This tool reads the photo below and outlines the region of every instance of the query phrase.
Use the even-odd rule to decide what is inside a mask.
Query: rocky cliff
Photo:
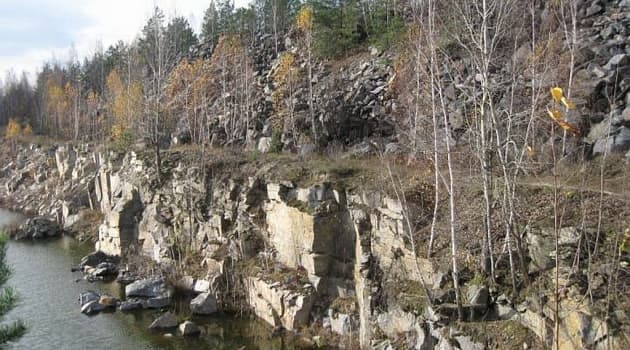
[[[449,258],[446,205],[438,205],[436,251],[431,260],[424,255],[433,209],[433,183],[422,174],[433,165],[410,163],[389,176],[386,165],[400,161],[394,155],[405,149],[405,126],[395,119],[403,114],[402,97],[397,95],[392,52],[365,51],[342,60],[315,64],[313,81],[319,139],[298,143],[299,130],[308,130],[308,105],[294,101],[306,101],[306,80],[298,79],[292,92],[278,95],[277,75],[282,63],[271,56],[271,37],[257,37],[255,55],[257,85],[254,116],[245,148],[256,152],[186,146],[163,151],[163,174],[158,177],[152,155],[139,146],[120,154],[97,145],[21,145],[16,152],[8,150],[1,155],[0,196],[2,206],[55,219],[65,228],[80,233],[93,230],[96,250],[134,262],[139,255],[153,261],[173,283],[201,294],[225,311],[248,310],[277,329],[336,337],[339,348],[386,349],[415,349],[550,348],[557,342],[562,349],[628,349],[630,260],[620,241],[619,227],[627,227],[628,207],[627,177],[630,152],[630,88],[629,1],[579,1],[578,32],[572,94],[577,108],[567,115],[567,121],[579,127],[580,135],[567,145],[566,155],[610,156],[609,163],[564,164],[553,172],[582,176],[572,185],[553,189],[543,177],[523,177],[515,189],[520,197],[516,212],[524,225],[513,228],[518,247],[496,247],[496,277],[478,275],[483,226],[479,188],[463,179],[458,186],[458,238],[461,244],[455,254],[462,264],[463,320],[458,320]],[[465,89],[478,83],[468,57],[453,57],[457,67],[444,90],[450,121],[457,146],[469,142],[464,111],[475,109]],[[529,104],[530,84],[540,84],[521,67],[539,55],[525,42],[507,61],[511,62],[490,73],[499,81],[515,76],[515,88],[495,100]],[[512,290],[507,259],[519,260],[524,280]],[[305,68],[299,50],[288,34],[282,50],[295,56],[297,70]],[[535,12],[537,24],[551,23],[549,7],[541,2]],[[563,213],[557,231],[550,217],[559,195]],[[281,131],[279,147],[294,154],[269,154],[277,129]],[[590,261],[590,253],[597,250],[610,252],[610,260]],[[199,47],[190,58],[210,56],[212,48]],[[602,191],[592,180],[601,175],[601,182],[620,191]],[[325,144],[332,157],[320,158],[312,153]],[[291,106],[296,131],[288,127],[287,106]],[[470,165],[465,158],[455,165],[465,173]],[[367,156],[380,149],[386,158],[375,160]],[[226,138],[218,127],[210,131],[220,141]],[[400,174],[405,189],[392,186]],[[541,144],[541,151],[556,140],[553,136]],[[176,132],[176,139],[185,139],[185,128]],[[556,281],[560,308],[555,311]],[[544,86],[566,78],[554,76]]]
[[[315,175],[274,170],[300,164],[311,169],[319,165],[313,160],[276,158],[258,159],[250,155],[218,153],[209,155],[205,170],[193,165],[200,163],[196,152],[172,150],[165,152],[166,178],[158,182],[150,155],[141,150],[124,154],[100,151],[87,146],[65,145],[51,148],[32,146],[21,148],[15,161],[2,168],[2,197],[6,205],[33,213],[55,217],[67,228],[91,207],[103,214],[96,243],[96,250],[129,259],[140,254],[158,263],[172,280],[184,276],[215,296],[224,310],[245,308],[275,327],[296,331],[317,327],[324,333],[341,337],[340,348],[360,343],[362,348],[448,348],[461,349],[552,344],[554,315],[548,289],[534,289],[518,301],[509,299],[501,290],[471,276],[464,278],[466,322],[456,322],[456,310],[448,266],[439,259],[426,259],[413,250],[416,239],[410,233],[410,215],[419,217],[433,206],[411,198],[406,206],[385,187],[370,187],[368,177],[359,170],[328,168]],[[560,348],[623,348],[627,316],[625,311],[617,311],[606,322],[573,290],[582,288],[579,281],[565,280],[566,294],[562,300]],[[527,237],[531,273],[553,276],[553,248],[547,227],[532,227]],[[569,265],[582,233],[577,228],[567,227],[561,233],[562,259]],[[493,343],[488,341],[488,329],[492,334]],[[599,293],[600,286],[590,286]],[[331,177],[337,171],[342,177]],[[511,337],[500,336],[510,331]]]

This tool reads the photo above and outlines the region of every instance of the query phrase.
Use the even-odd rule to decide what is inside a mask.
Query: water
[[[12,266],[13,272],[8,284],[16,288],[20,296],[20,303],[2,321],[21,319],[28,324],[28,332],[15,343],[9,345],[8,349],[55,349],[59,350],[110,349],[159,349],[172,350],[195,349],[290,349],[283,338],[270,338],[269,328],[260,322],[225,316],[192,319],[204,330],[199,339],[186,339],[180,336],[168,337],[162,333],[149,331],[146,327],[161,313],[157,311],[143,311],[127,314],[121,312],[105,313],[89,317],[80,313],[77,299],[80,292],[93,290],[119,296],[122,291],[117,283],[90,283],[78,280],[82,274],[70,272],[70,267],[77,264],[81,257],[90,252],[91,246],[83,245],[70,238],[66,238],[43,242],[10,242],[7,254],[7,262]],[[0,209],[0,227],[21,219],[19,215]],[[183,319],[185,315],[178,315]]]

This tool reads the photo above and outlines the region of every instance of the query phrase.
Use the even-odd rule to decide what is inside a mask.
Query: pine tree
[[[165,32],[166,41],[176,56],[180,57],[188,52],[191,47],[198,44],[198,40],[196,35],[190,26],[189,22],[183,17],[174,17],[169,23]]]

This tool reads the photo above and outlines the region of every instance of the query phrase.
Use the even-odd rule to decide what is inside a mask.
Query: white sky
[[[31,74],[40,69],[43,62],[54,58],[63,62],[68,60],[70,49],[73,44],[80,59],[94,52],[98,42],[102,42],[103,50],[119,40],[130,41],[136,37],[152,13],[155,5],[159,6],[169,18],[176,15],[186,17],[195,31],[199,32],[204,13],[211,0],[0,0],[0,79],[4,78],[7,71],[12,70],[19,76],[23,70]],[[250,0],[236,0],[236,7],[245,6]]]

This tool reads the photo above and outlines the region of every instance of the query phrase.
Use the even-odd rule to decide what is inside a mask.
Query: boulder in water
[[[159,296],[161,297],[156,297],[147,299],[146,302],[146,307],[152,309],[158,309],[166,307],[171,305],[171,298],[167,296]]]
[[[122,301],[119,307],[120,311],[131,311],[141,309],[143,308],[143,304],[140,300],[136,299],[132,299],[130,300]]]
[[[153,321],[149,327],[149,329],[164,329],[173,328],[178,326],[178,323],[176,317],[170,312],[166,312],[166,313],[159,317],[154,321]]]
[[[92,301],[97,301],[100,299],[100,295],[97,293],[93,291],[88,291],[81,293],[79,296],[79,303],[82,307],[86,304]]]
[[[95,269],[91,272],[91,275],[97,277],[102,277],[113,276],[118,274],[118,267],[116,264],[109,262],[103,262],[99,264],[98,264]]]
[[[81,312],[87,315],[93,315],[107,308],[103,305],[98,302],[100,301],[89,301],[88,303],[84,304],[81,308]]]
[[[112,296],[104,294],[105,295],[101,295],[99,302],[100,304],[107,308],[114,308],[116,307],[118,303],[118,299]]]
[[[210,293],[201,293],[190,302],[190,308],[193,314],[205,315],[209,315],[214,313],[218,311],[217,302],[214,296],[210,295]]]
[[[98,251],[90,253],[82,258],[79,264],[79,268],[83,269],[87,266],[95,267],[104,262],[116,263],[118,259],[116,257],[110,256],[101,251]]]
[[[172,295],[172,291],[168,287],[165,281],[161,278],[148,278],[144,279],[138,280],[130,284],[125,287],[125,295],[128,297],[143,297],[147,298],[164,297],[169,297]]]
[[[180,333],[184,336],[198,336],[201,332],[199,327],[194,323],[190,321],[186,321],[179,325],[179,329]]]
[[[53,220],[46,217],[38,216],[40,217],[34,217],[26,220],[13,234],[14,239],[18,240],[25,239],[42,239],[60,236],[62,233],[61,227]]]

